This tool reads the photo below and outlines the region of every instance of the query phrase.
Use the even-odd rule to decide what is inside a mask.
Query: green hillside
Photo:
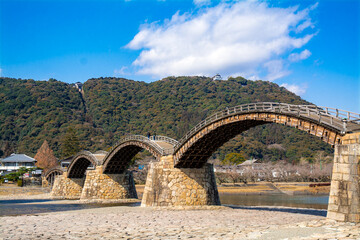
[[[202,77],[170,77],[151,83],[141,82],[118,78],[106,78],[90,79],[84,83],[82,94],[70,85],[55,80],[41,81],[0,78],[0,147],[4,153],[9,146],[19,151],[33,156],[41,145],[43,140],[47,140],[57,157],[61,157],[61,145],[67,129],[71,127],[75,129],[84,148],[91,151],[108,149],[122,136],[128,133],[145,135],[149,132],[167,136],[179,139],[192,127],[207,116],[224,108],[246,103],[270,101],[297,104],[309,104],[298,96],[273,83],[262,81],[252,81],[239,77],[230,79],[226,81],[214,81],[210,78]],[[285,159],[289,161],[296,161],[302,157],[312,158],[317,151],[323,151],[328,154],[332,154],[332,149],[318,139],[296,129],[273,124],[268,124],[250,130],[233,140],[229,142],[216,153],[216,157],[224,157],[226,153],[243,151],[247,158],[254,157],[269,160]]]

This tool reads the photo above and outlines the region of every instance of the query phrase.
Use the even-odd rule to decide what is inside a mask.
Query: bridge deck
[[[154,141],[163,149],[174,149],[173,145],[167,142],[159,141]]]
[[[102,162],[105,157],[107,154],[108,153],[104,153],[98,154],[95,153],[93,154],[96,159],[100,161],[98,162]]]

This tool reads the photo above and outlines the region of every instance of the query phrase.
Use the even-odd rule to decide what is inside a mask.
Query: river
[[[280,206],[296,208],[302,208],[325,209],[327,208],[328,196],[308,195],[303,195],[291,196],[283,194],[252,195],[235,194],[233,193],[230,194],[221,193],[220,196],[221,203],[225,205],[246,206]],[[50,212],[54,212],[76,210],[90,208],[94,208],[118,206],[128,206],[139,207],[140,203],[105,204],[86,204],[68,200],[64,201],[41,199],[37,199],[34,195],[34,199],[14,200],[0,200],[0,216],[35,214]]]
[[[329,196],[327,195],[296,195],[276,194],[254,195],[233,194],[222,193],[220,196],[221,203],[225,205],[230,205],[253,206],[280,206],[300,208],[326,209],[327,209],[328,202]]]

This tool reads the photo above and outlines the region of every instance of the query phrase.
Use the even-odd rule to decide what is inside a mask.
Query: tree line
[[[308,102],[274,83],[263,81],[253,81],[238,77],[223,81],[214,81],[210,78],[204,77],[182,77],[170,77],[154,82],[148,83],[119,78],[97,78],[87,80],[83,86],[83,96],[69,84],[52,79],[45,81],[40,81],[5,78],[0,78],[0,158],[12,152],[24,153],[33,157],[45,139],[57,158],[64,158],[71,153],[71,144],[66,143],[75,142],[66,136],[71,131],[76,138],[80,149],[85,149],[93,152],[99,150],[107,150],[126,134],[139,134],[144,135],[148,132],[155,132],[159,135],[164,135],[177,139],[181,138],[188,131],[200,121],[215,112],[229,107],[252,102],[281,102],[295,104],[309,104]],[[331,155],[333,151],[331,147],[316,138],[296,129],[275,124],[267,124],[250,129],[224,145],[213,155],[213,159],[224,160],[227,154],[232,153],[241,154],[244,159],[256,158],[265,161],[273,161],[284,160],[291,163],[298,163],[303,157],[311,162],[315,157],[316,152],[321,151],[326,155]]]

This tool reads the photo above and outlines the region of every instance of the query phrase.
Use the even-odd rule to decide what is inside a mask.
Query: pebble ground
[[[215,207],[199,208],[149,208],[117,206],[113,207],[99,208],[37,214],[37,215],[6,216],[0,218],[0,238],[12,240],[37,239],[171,239],[293,239],[360,239],[360,224],[338,222],[326,220],[322,211],[287,208],[262,207],[246,208]]]

